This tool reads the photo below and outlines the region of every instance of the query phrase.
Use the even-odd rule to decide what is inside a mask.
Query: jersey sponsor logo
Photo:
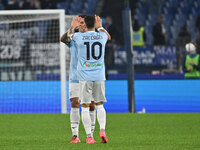
[[[102,63],[93,64],[89,64],[86,62],[84,62],[82,66],[85,67],[83,66],[88,67],[97,67],[102,66]]]
[[[87,62],[85,62],[84,61],[83,66],[86,66],[87,68]]]

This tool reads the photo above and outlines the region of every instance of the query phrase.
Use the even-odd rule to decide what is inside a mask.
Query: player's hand
[[[194,62],[188,62],[189,65],[194,65]]]
[[[187,67],[187,71],[191,71],[191,70],[190,66],[188,69]]]
[[[75,16],[72,21],[71,26],[71,27],[75,29],[76,28],[79,26],[80,22],[80,17],[79,16]]]
[[[95,13],[95,28],[97,29],[101,27],[102,27],[102,20],[98,15],[97,17]]]

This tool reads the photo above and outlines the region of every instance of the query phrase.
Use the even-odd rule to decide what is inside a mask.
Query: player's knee
[[[90,111],[94,111],[95,109],[95,103],[92,101],[90,105]]]
[[[74,108],[80,108],[80,103],[78,102],[78,98],[74,98],[70,99],[71,101],[71,107]]]
[[[89,105],[91,104],[82,104],[82,107],[86,108],[91,106]]]
[[[103,105],[103,102],[97,102],[99,103],[95,103],[95,105]]]

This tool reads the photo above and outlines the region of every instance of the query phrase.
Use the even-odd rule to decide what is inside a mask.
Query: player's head
[[[86,32],[87,31],[84,19],[86,16],[87,15],[79,15],[80,18],[81,16],[80,23],[78,29],[79,32]]]
[[[189,43],[185,45],[185,48],[187,52],[191,54],[196,53],[196,47],[195,43]]]
[[[164,23],[164,18],[161,14],[158,19],[158,20],[160,23]]]
[[[84,18],[84,19],[87,29],[93,29],[95,24],[95,17],[91,15],[89,15]]]
[[[88,15],[82,14],[77,16],[80,16],[78,17],[84,18]]]
[[[108,16],[104,19],[106,20],[106,24],[110,24],[108,25],[112,24],[112,20],[111,16]]]
[[[138,31],[140,28],[139,22],[138,19],[134,19],[133,29],[134,31]]]

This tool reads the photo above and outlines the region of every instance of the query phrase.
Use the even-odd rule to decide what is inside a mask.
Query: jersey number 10
[[[102,55],[102,44],[99,42],[94,42],[91,46],[92,52],[91,50],[92,55],[92,59],[93,58],[96,60],[100,59]],[[84,42],[84,46],[85,44],[87,48],[87,56],[86,56],[88,61],[89,59],[90,61],[90,42]],[[99,54],[97,57],[95,54],[95,46],[98,46],[99,48]]]

